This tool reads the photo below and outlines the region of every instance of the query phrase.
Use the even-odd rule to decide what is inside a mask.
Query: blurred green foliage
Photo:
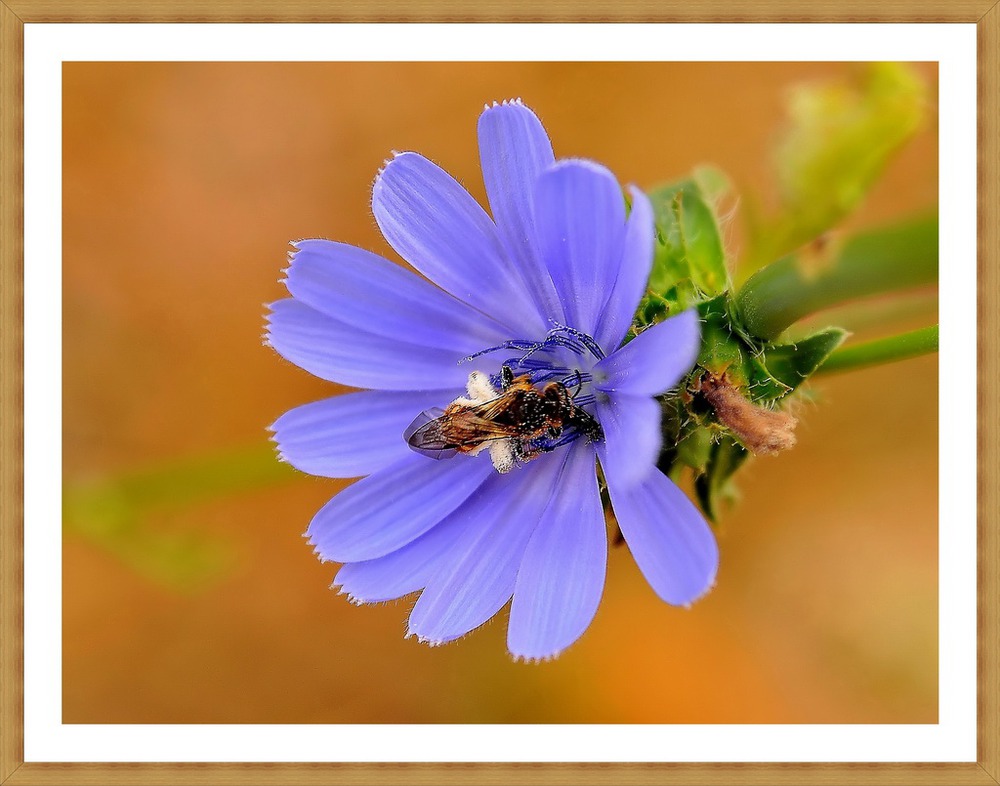
[[[288,465],[276,461],[273,449],[268,445],[172,462],[119,475],[68,485],[63,492],[63,532],[83,537],[104,547],[142,575],[165,586],[184,591],[197,589],[223,574],[233,561],[231,549],[225,541],[202,532],[187,530],[176,532],[153,524],[153,519],[169,517],[206,500],[258,488],[294,478],[296,474]]]
[[[774,169],[781,196],[778,208],[767,216],[752,215],[749,249],[739,274],[743,279],[762,266],[827,232],[857,208],[894,154],[917,133],[926,121],[928,102],[927,87],[911,67],[901,63],[871,63],[857,69],[850,80],[802,85],[791,94],[788,106],[789,123],[775,152]]]

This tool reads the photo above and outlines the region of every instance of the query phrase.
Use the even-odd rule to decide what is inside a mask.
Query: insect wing
[[[477,404],[453,402],[446,410],[435,408],[426,410],[416,417],[402,434],[411,450],[436,459],[448,458],[459,452],[474,455],[488,442],[492,441],[519,438],[522,427],[519,420],[524,394],[533,390],[526,376],[514,380],[506,391],[492,399]]]
[[[447,417],[441,408],[431,408],[420,413],[404,431],[403,436],[409,447],[420,454],[436,459],[443,459],[453,457],[457,452],[456,447],[448,442],[444,434],[443,430]]]
[[[457,445],[468,449],[473,448],[487,441],[511,438],[516,433],[511,426],[497,421],[509,408],[510,396],[505,394],[495,399],[469,407],[449,416],[447,431],[449,439]]]

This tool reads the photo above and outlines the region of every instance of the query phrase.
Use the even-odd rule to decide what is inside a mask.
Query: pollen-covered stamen
[[[574,328],[553,322],[555,327],[548,332],[543,340],[535,342],[519,339],[514,339],[483,350],[470,357],[476,357],[506,349],[519,349],[521,353],[504,359],[503,366],[518,376],[527,375],[533,384],[538,385],[555,381],[570,389],[576,406],[587,406],[594,403],[595,399],[589,388],[594,379],[591,370],[595,363],[604,357],[603,351],[592,337]],[[491,383],[502,387],[501,373],[491,375]]]
[[[458,363],[465,363],[490,353],[507,349],[516,349],[525,351],[529,353],[541,345],[539,342],[533,342],[528,340],[512,339],[491,347],[481,350],[462,358]]]
[[[563,333],[577,340],[579,344],[592,354],[598,360],[602,360],[605,356],[604,352],[594,338],[583,332],[557,322],[554,320],[550,320],[556,327],[549,334]]]

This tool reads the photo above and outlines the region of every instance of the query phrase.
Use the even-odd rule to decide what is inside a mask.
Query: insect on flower
[[[291,296],[270,305],[267,341],[281,356],[318,377],[362,390],[296,407],[271,425],[281,458],[304,472],[327,477],[358,478],[318,510],[305,535],[320,559],[341,564],[333,583],[355,603],[376,603],[420,592],[409,616],[408,634],[435,646],[460,638],[510,606],[507,646],[516,659],[551,659],[581,636],[594,618],[603,592],[608,559],[608,531],[597,465],[630,552],[655,593],[667,603],[686,606],[709,591],[718,567],[718,549],[711,530],[692,502],[656,467],[662,444],[660,396],[676,388],[694,365],[702,343],[698,314],[689,309],[626,339],[650,274],[656,237],[652,205],[639,188],[623,189],[609,169],[589,160],[556,158],[539,118],[518,100],[486,106],[478,125],[480,154],[490,214],[446,171],[414,151],[395,154],[378,173],[372,192],[372,213],[386,241],[421,277],[371,252],[343,243],[315,239],[295,242],[285,283]]]
[[[416,418],[403,435],[411,449],[434,458],[448,458],[459,453],[474,456],[488,448],[494,466],[500,474],[508,472],[519,462],[526,462],[583,436],[595,442],[603,438],[601,427],[593,417],[573,401],[574,395],[562,381],[551,381],[540,388],[533,384],[529,373],[515,377],[511,368],[505,365],[501,367],[499,392],[487,375],[477,371],[471,372],[467,385],[468,397],[459,397],[442,412],[438,409],[427,409]],[[577,372],[577,392],[582,382]]]

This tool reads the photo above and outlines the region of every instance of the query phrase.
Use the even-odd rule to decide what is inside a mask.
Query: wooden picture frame
[[[583,0],[539,6],[522,1],[474,3],[445,0],[406,6],[380,0],[368,3],[309,0],[254,0],[242,3],[150,0],[0,0],[0,326],[0,649],[0,784],[232,783],[281,784],[344,783],[593,783],[786,784],[797,783],[1000,784],[1000,538],[998,534],[1000,495],[998,412],[1000,353],[993,341],[998,325],[996,302],[1000,297],[1000,143],[1000,4],[995,0],[910,0],[903,9],[896,5],[875,6],[855,0],[808,3],[797,0],[678,2]],[[453,764],[45,763],[24,761],[23,644],[23,350],[22,287],[23,255],[23,26],[30,23],[115,22],[465,22],[593,21],[628,22],[972,22],[978,27],[978,364],[978,568],[978,761],[966,763],[648,764],[624,763],[596,764],[566,763]]]

